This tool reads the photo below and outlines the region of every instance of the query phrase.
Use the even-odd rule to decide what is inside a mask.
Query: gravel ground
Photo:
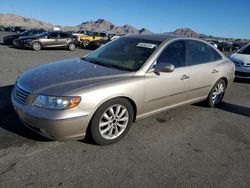
[[[82,56],[89,52],[80,48],[73,52],[63,50],[43,50],[38,52],[16,49],[0,44],[0,187],[112,187],[228,187],[243,187],[250,188],[250,85],[248,81],[241,80],[236,82],[228,89],[223,103],[220,108],[213,109],[207,108],[199,104],[190,105],[166,112],[138,121],[132,126],[128,135],[120,142],[109,146],[101,147],[87,141],[70,141],[66,142],[50,141],[41,137],[30,131],[21,124],[10,103],[10,92],[17,76],[28,68],[57,60]],[[2,32],[0,38],[7,34]]]

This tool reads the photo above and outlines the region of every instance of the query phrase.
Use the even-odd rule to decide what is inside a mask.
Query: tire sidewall
[[[114,98],[104,103],[97,109],[92,118],[89,126],[90,133],[92,137],[93,140],[99,145],[107,145],[115,143],[121,140],[128,132],[133,122],[134,117],[134,113],[133,108],[129,101],[124,98]],[[105,111],[111,106],[116,105],[116,104],[120,104],[127,108],[129,115],[129,120],[127,126],[120,136],[114,139],[106,139],[102,137],[99,131],[99,123],[102,116]]]
[[[82,40],[82,46],[85,48],[88,46],[89,42],[88,40]]]
[[[222,79],[221,79],[217,81],[214,85],[210,92],[207,100],[209,107],[213,107],[212,108],[219,106],[222,101],[223,100],[226,88],[226,84],[224,80]],[[219,102],[215,104],[212,102],[212,98],[213,92],[215,88],[219,83],[222,83],[224,88],[224,90],[221,98]]]
[[[33,50],[37,51],[41,50],[42,46],[40,42],[35,41],[35,42],[32,43],[31,46]],[[39,49],[35,49],[33,46],[35,43],[36,45],[36,43],[40,45],[40,48]]]
[[[70,43],[68,44],[68,48],[70,51],[74,51],[76,49],[76,45],[74,43]],[[70,45],[74,45],[74,48],[72,49],[71,50]]]

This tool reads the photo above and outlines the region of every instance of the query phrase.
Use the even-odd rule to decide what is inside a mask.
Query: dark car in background
[[[1,25],[0,26],[0,31],[5,31],[5,27]]]
[[[15,32],[20,33],[28,30],[28,28],[23,27],[19,26],[15,26],[14,28]]]
[[[23,37],[21,37],[18,39],[14,41],[14,46],[24,48],[30,48],[36,51],[40,50],[44,48],[66,48],[71,51],[75,50],[78,45],[78,42],[77,37],[70,34],[66,32],[58,31],[46,31],[48,32],[44,32],[39,35]]]
[[[102,46],[111,41],[111,38],[109,37],[103,37],[105,38],[96,41],[92,41],[88,44],[88,48],[92,50],[94,50]]]
[[[19,38],[20,37],[29,36],[33,36],[41,33],[45,31],[44,29],[30,29],[32,30],[28,30],[18,34],[9,35],[3,38],[3,43],[7,45],[12,45],[14,41],[15,40]]]
[[[5,26],[4,28],[4,32],[5,31],[15,32],[15,28],[12,26]]]

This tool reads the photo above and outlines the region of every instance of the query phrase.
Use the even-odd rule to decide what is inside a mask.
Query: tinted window
[[[53,39],[53,38],[57,38],[58,36],[58,34],[56,33],[52,33],[48,35],[48,38]]]
[[[205,43],[198,41],[194,41],[190,40],[187,42],[188,48],[188,63],[191,65],[195,65],[199,64],[206,63],[219,60],[223,58],[210,46]]]
[[[60,38],[69,38],[69,34],[65,33],[60,33]]]
[[[250,52],[250,45],[246,46],[248,47],[242,49],[242,50],[239,51],[240,54],[248,54],[249,56]]]
[[[157,63],[168,63],[173,64],[176,68],[185,66],[186,64],[186,54],[185,41],[178,41],[174,42],[165,48],[165,49],[158,58],[157,61]]]

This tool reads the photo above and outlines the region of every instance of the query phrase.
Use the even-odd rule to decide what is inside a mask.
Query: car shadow
[[[250,117],[250,108],[242,106],[240,106],[238,105],[225,102],[222,101],[221,104],[216,107],[217,108],[221,110],[237,114],[242,115],[248,117]],[[193,105],[199,107],[208,108],[207,104],[205,104],[207,103],[203,101],[198,103],[192,104]]]
[[[50,142],[51,140],[45,138],[37,134],[26,127],[20,121],[18,116],[14,110],[11,103],[11,94],[13,86],[14,85],[8,85],[10,86],[6,86],[0,87],[0,128],[1,128],[9,132],[19,135],[23,137],[37,141],[44,142]]]
[[[225,102],[222,102],[218,107],[219,109],[229,112],[241,115],[248,117],[250,117],[250,108],[242,106],[240,106],[238,105]]]
[[[241,83],[246,83],[250,84],[250,79],[236,78],[235,77],[234,82]]]
[[[65,47],[52,47],[54,48],[51,47],[49,48],[45,48],[38,51],[53,51],[51,50],[56,51],[67,51],[71,52]],[[35,51],[30,48],[27,48],[23,47],[25,48],[19,47],[14,46],[12,45],[7,46],[12,49],[21,50],[28,51],[26,50],[31,51]],[[81,48],[77,47],[76,50]]]

